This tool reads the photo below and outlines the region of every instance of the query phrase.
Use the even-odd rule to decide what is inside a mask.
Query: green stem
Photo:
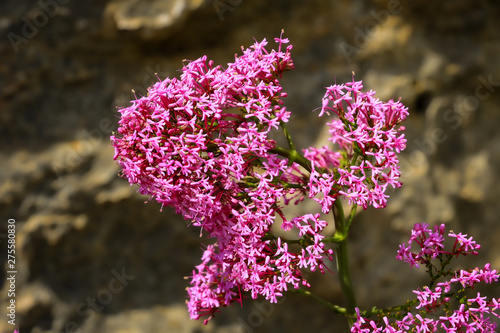
[[[348,231],[353,220],[354,216],[356,212],[357,206],[355,203],[352,207],[347,221],[345,231],[340,228],[336,229],[334,236],[330,237],[327,237],[323,239],[323,243],[339,243],[345,240],[347,236],[348,232]],[[334,213],[335,219],[338,219],[335,215],[335,211]],[[340,209],[342,210],[342,208],[340,205]]]
[[[297,291],[314,299],[320,303],[326,306],[338,314],[345,315],[347,314],[347,310],[344,308],[337,305],[333,304],[318,296],[300,287]]]
[[[357,204],[353,204],[352,208],[351,206],[351,211],[348,218],[347,225],[347,229],[348,231],[350,227],[354,218],[357,208]]]
[[[336,254],[338,273],[342,292],[345,298],[347,305],[347,312],[349,325],[352,326],[353,322],[353,315],[355,314],[356,302],[352,283],[350,275],[348,256],[347,239],[348,229],[348,225],[346,224],[344,212],[340,200],[336,200],[333,208],[333,212],[335,221],[336,233],[338,232],[342,235],[344,235],[344,239],[337,244],[336,250],[335,254]]]
[[[373,315],[389,315],[389,313],[394,312],[409,311],[413,305],[414,305],[419,301],[416,299],[412,300],[409,300],[403,305],[385,308],[381,309],[376,307],[374,307],[370,310],[365,311],[361,312],[361,316],[364,317],[369,317]]]
[[[335,232],[334,236],[330,237],[326,237],[323,239],[323,243],[339,243],[343,241],[346,237],[343,234]]]
[[[312,172],[310,161],[300,154],[296,149],[289,131],[288,130],[285,123],[281,122],[280,125],[282,127],[283,131],[288,143],[289,148],[288,149],[278,146],[270,150],[270,152],[274,153],[287,158],[290,166],[293,162],[297,163],[307,170],[308,172]]]
[[[280,125],[281,126],[286,137],[287,141],[289,145],[290,150],[296,151],[294,150],[296,150],[291,136],[287,128],[285,123],[283,122],[281,122]]]
[[[291,163],[296,162],[309,172],[311,172],[311,166],[309,160],[308,160],[297,152],[296,150],[281,148],[283,147],[277,147],[270,149],[270,153],[271,152],[287,158]]]

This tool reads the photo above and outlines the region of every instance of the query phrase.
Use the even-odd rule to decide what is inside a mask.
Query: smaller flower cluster
[[[449,294],[451,289],[452,283],[460,282],[463,288],[473,288],[474,284],[481,282],[484,282],[488,284],[498,281],[499,276],[498,271],[491,269],[491,266],[488,262],[483,269],[476,268],[472,270],[460,270],[454,274],[452,278],[448,281],[437,283],[436,287],[432,291],[427,285],[422,289],[412,291],[416,294],[419,303],[416,309],[425,308],[428,312],[449,301],[450,299]],[[470,298],[468,302],[473,302]]]
[[[313,165],[310,181],[311,190],[310,197],[321,194],[320,198],[315,199],[320,203],[324,212],[328,212],[332,203],[340,195],[345,196],[350,204],[354,203],[366,209],[370,205],[376,208],[385,208],[388,197],[385,193],[388,186],[397,187],[402,186],[398,180],[400,176],[397,153],[401,152],[406,146],[406,140],[401,132],[405,128],[399,125],[408,116],[408,109],[400,102],[393,101],[383,102],[374,97],[375,91],[362,92],[363,85],[361,81],[354,81],[345,84],[329,86],[327,89],[319,116],[333,112],[337,118],[328,123],[330,136],[329,140],[340,148],[339,152],[334,153],[324,147],[320,149],[309,149],[305,151],[305,156],[309,156]]]
[[[478,255],[476,250],[480,249],[480,245],[475,242],[472,237],[467,238],[463,233],[456,234],[452,231],[449,232],[448,236],[456,239],[453,248],[450,252],[444,252],[444,241],[445,225],[443,224],[436,226],[431,230],[425,222],[414,226],[409,241],[405,244],[400,245],[396,258],[418,268],[420,263],[426,265],[430,264],[431,260],[436,258],[440,255],[445,253],[457,256],[461,255],[465,256],[469,254]],[[414,242],[420,247],[420,251],[416,252],[410,251]]]
[[[412,304],[416,304],[415,309],[419,310],[418,314],[411,313],[411,306],[407,306],[407,313],[394,319],[384,316],[377,321],[364,318],[357,309],[357,320],[351,329],[352,333],[369,333],[374,332],[393,333],[416,332],[436,332],[441,331],[449,333],[496,332],[496,323],[491,320],[492,317],[500,318],[500,299],[489,299],[478,292],[474,298],[468,298],[466,294],[467,289],[472,289],[475,284],[482,282],[489,284],[498,281],[500,276],[497,270],[492,269],[489,263],[482,268],[475,268],[471,270],[459,270],[453,274],[443,271],[448,259],[461,255],[477,254],[476,250],[481,247],[472,238],[462,234],[456,234],[452,231],[448,232],[448,237],[456,239],[452,251],[444,251],[444,237],[445,229],[444,224],[435,227],[431,230],[427,224],[423,223],[414,225],[409,242],[400,246],[397,258],[417,267],[421,264],[431,267],[431,259],[440,259],[443,268],[435,276],[442,276],[453,275],[450,279],[436,284],[434,288],[427,286],[413,291],[417,298]],[[421,250],[416,253],[411,251],[412,242],[417,243]],[[453,309],[451,304],[455,299],[459,305],[457,309]],[[442,255],[447,256],[443,261]]]
[[[261,295],[274,304],[287,290],[289,284],[297,290],[301,285],[309,286],[308,282],[302,277],[301,269],[318,270],[323,273],[325,269],[324,258],[333,259],[331,249],[327,249],[322,241],[324,237],[321,233],[327,225],[326,221],[319,219],[320,214],[307,214],[284,222],[282,228],[286,230],[297,228],[302,239],[298,242],[302,247],[300,251],[292,250],[287,242],[279,238],[275,238],[268,233],[270,239],[254,237],[251,244],[251,249],[247,250],[242,248],[241,244],[234,244],[224,249],[218,249],[216,245],[209,245],[203,255],[201,264],[197,266],[192,275],[191,285],[188,289],[189,298],[187,305],[192,318],[197,319],[206,315],[205,324],[210,320],[220,307],[228,306],[234,302],[242,303],[242,291],[250,291],[253,299]]]

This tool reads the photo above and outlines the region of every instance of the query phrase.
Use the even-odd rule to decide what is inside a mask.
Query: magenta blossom
[[[328,124],[330,136],[329,140],[340,148],[339,152],[334,153],[327,149],[318,150],[314,149],[306,150],[305,154],[312,157],[313,164],[316,168],[311,174],[311,197],[321,193],[321,198],[316,199],[321,205],[324,212],[328,212],[332,202],[340,195],[346,197],[350,203],[354,203],[365,208],[370,205],[376,208],[385,208],[388,197],[385,193],[388,186],[395,187],[402,186],[398,180],[400,176],[397,154],[406,148],[406,140],[401,132],[405,128],[399,125],[408,116],[408,109],[400,102],[393,101],[383,102],[374,97],[375,91],[362,92],[363,85],[361,81],[353,81],[345,84],[328,86],[319,116],[334,114],[335,118]]]
[[[282,98],[286,96],[278,80],[283,72],[294,68],[290,54],[291,46],[282,51],[282,45],[289,40],[278,38],[278,51],[266,51],[266,39],[246,50],[224,69],[207,60],[206,56],[186,64],[179,79],[167,79],[149,88],[147,96],[136,99],[130,107],[119,110],[122,115],[117,135],[112,137],[115,155],[130,183],[140,184],[140,193],[149,195],[163,205],[171,206],[187,220],[217,239],[217,243],[206,248],[202,263],[196,267],[191,278],[188,306],[192,318],[213,314],[218,308],[241,300],[241,292],[248,291],[255,299],[259,294],[274,302],[291,286],[307,285],[300,270],[304,268],[324,270],[323,257],[331,257],[331,249],[325,249],[320,233],[327,224],[316,215],[306,215],[284,222],[309,240],[298,253],[290,251],[287,243],[278,238],[268,238],[270,228],[277,216],[284,218],[280,205],[298,194],[296,188],[286,185],[288,181],[298,181],[297,166],[273,151],[277,144],[268,137],[269,132],[288,121],[290,114],[283,105]]]
[[[465,290],[473,288],[475,284],[483,282],[489,284],[498,281],[500,276],[497,270],[492,269],[489,263],[481,269],[477,267],[471,270],[459,270],[451,274],[445,268],[449,259],[461,255],[477,254],[476,250],[481,247],[472,238],[461,234],[457,235],[451,231],[448,236],[456,239],[451,251],[445,250],[444,241],[445,228],[444,224],[430,229],[426,223],[415,225],[408,243],[400,246],[397,258],[417,267],[422,264],[433,270],[433,277],[445,277],[451,275],[449,279],[436,283],[434,288],[426,286],[413,291],[417,298],[414,302],[417,313],[412,312],[412,307],[408,305],[407,312],[402,315],[400,319],[391,319],[383,315],[377,320],[370,320],[363,317],[357,309],[357,319],[350,331],[354,333],[367,332],[393,332],[397,333],[410,332],[463,332],[467,333],[478,332],[496,332],[496,323],[492,322],[491,318],[500,316],[500,299],[488,298],[478,293],[472,298],[466,296]],[[411,248],[414,241],[421,249],[417,252],[411,252]],[[436,270],[436,263],[430,262],[438,260],[441,265],[441,270]],[[454,297],[458,302],[458,306],[454,308],[451,301]],[[460,290],[459,297],[451,291]]]
[[[397,154],[404,148],[406,142],[399,126],[406,116],[408,110],[399,102],[382,102],[373,97],[373,92],[363,93],[361,81],[328,88],[321,114],[334,111],[335,117],[330,124],[331,146],[305,149],[303,155],[296,151],[286,126],[291,114],[282,103],[286,95],[279,81],[283,73],[294,68],[286,38],[275,38],[277,50],[266,50],[267,41],[258,42],[246,49],[224,68],[215,64],[205,56],[185,64],[179,78],[168,78],[149,87],[147,95],[134,100],[130,106],[121,110],[118,132],[111,137],[115,151],[115,158],[122,168],[122,174],[132,184],[139,184],[139,193],[148,195],[163,206],[171,206],[192,225],[198,227],[216,242],[206,247],[201,264],[195,267],[190,278],[188,309],[193,320],[205,316],[210,319],[219,308],[241,301],[245,292],[253,298],[261,296],[274,303],[290,288],[296,289],[309,285],[303,274],[304,270],[327,272],[326,260],[333,260],[333,251],[322,233],[327,224],[318,213],[286,218],[283,206],[310,198],[319,202],[324,213],[329,212],[337,199],[343,195],[352,203],[364,206],[384,207],[387,199],[385,192],[388,186],[400,187]],[[284,230],[296,229],[299,239],[286,239],[274,236],[271,227],[278,220]],[[269,134],[280,129],[285,133],[289,148],[279,147]]]

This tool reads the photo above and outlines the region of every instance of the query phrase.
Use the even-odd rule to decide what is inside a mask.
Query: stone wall
[[[403,156],[404,187],[393,192],[386,210],[359,212],[353,228],[350,260],[361,306],[393,305],[405,300],[423,278],[394,259],[396,249],[415,222],[447,223],[451,229],[474,235],[483,246],[482,255],[471,263],[479,266],[487,260],[500,269],[499,185],[500,171],[500,56],[500,5],[497,1],[363,0],[320,1],[166,0],[119,0],[99,1],[41,0],[37,2],[0,2],[0,112],[1,164],[0,180],[1,252],[6,253],[7,219],[15,218],[17,231],[16,322],[23,332],[317,332],[346,332],[345,322],[311,300],[290,293],[280,305],[248,299],[242,308],[224,309],[208,326],[189,320],[184,303],[186,279],[201,255],[199,231],[187,227],[183,220],[141,196],[118,173],[108,137],[117,126],[116,106],[125,106],[133,96],[131,89],[141,95],[156,78],[177,75],[183,59],[194,59],[205,54],[219,63],[228,63],[241,48],[265,37],[271,41],[283,30],[294,46],[292,54],[297,68],[282,79],[289,96],[285,102],[294,115],[291,125],[303,147],[321,142],[322,123],[312,111],[320,105],[325,86],[351,79],[352,72],[383,99],[401,97],[412,113],[407,122],[408,147]],[[313,290],[335,303],[343,304],[335,276],[312,276]],[[6,274],[1,271],[1,308],[8,306]],[[14,331],[1,315],[0,332]],[[7,268],[6,256],[0,255],[2,265]]]

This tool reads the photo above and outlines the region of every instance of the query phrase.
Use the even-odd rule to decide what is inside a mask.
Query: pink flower
[[[451,279],[450,282],[459,282],[465,287],[467,286],[472,287],[475,283],[484,282],[488,284],[498,281],[499,277],[499,274],[497,270],[491,270],[491,264],[487,263],[483,269],[476,268],[472,270],[461,270],[456,273],[454,278]]]
[[[456,234],[452,231],[451,230],[448,237],[452,237],[456,239],[455,243],[454,248],[459,253],[467,253],[469,252],[475,255],[477,255],[477,251],[474,250],[479,250],[481,246],[474,241],[473,242],[473,237],[471,237],[467,238],[467,235],[462,233]],[[456,249],[457,245],[461,245],[460,246]]]
[[[399,126],[406,116],[408,110],[399,102],[382,102],[373,97],[374,92],[361,92],[361,81],[328,88],[320,115],[333,111],[335,116],[330,125],[330,141],[341,149],[335,152],[330,146],[304,149],[304,157],[297,152],[288,136],[289,149],[278,146],[269,134],[280,127],[284,129],[291,116],[283,101],[286,95],[279,81],[283,73],[294,68],[287,39],[282,36],[276,38],[277,50],[268,51],[266,39],[246,49],[224,68],[203,56],[184,64],[179,78],[167,78],[148,88],[148,94],[133,101],[130,106],[119,110],[121,114],[118,131],[111,138],[115,151],[114,159],[120,164],[123,176],[132,184],[137,184],[141,193],[165,206],[171,206],[192,225],[198,227],[215,241],[204,250],[201,264],[195,267],[190,278],[188,307],[191,318],[212,317],[219,308],[241,301],[244,293],[276,302],[287,289],[310,285],[304,277],[304,270],[326,272],[325,260],[332,260],[332,250],[325,245],[323,231],[327,224],[318,214],[307,214],[287,219],[282,211],[283,205],[300,202],[307,197],[318,202],[323,212],[328,214],[337,198],[345,196],[351,204],[384,208],[388,197],[385,193],[388,186],[400,187],[397,154],[404,148],[406,142]],[[273,236],[271,227],[277,220],[282,220],[284,230],[295,229],[301,239],[287,240]],[[289,242],[300,245],[292,251]]]
[[[277,51],[268,52],[265,48],[267,41],[257,42],[225,67],[217,66],[205,56],[185,64],[180,77],[158,82],[148,89],[148,95],[137,99],[128,107],[120,110],[121,115],[119,132],[111,137],[115,151],[115,158],[122,167],[122,174],[133,184],[139,184],[139,193],[149,195],[163,205],[171,206],[194,226],[198,226],[212,237],[217,239],[216,245],[207,247],[203,261],[193,273],[188,291],[190,298],[188,305],[192,319],[203,315],[212,316],[216,309],[241,299],[241,291],[250,291],[253,298],[260,294],[275,302],[288,282],[295,285],[301,278],[297,268],[298,258],[294,257],[282,271],[277,271],[274,257],[277,247],[264,238],[280,209],[280,204],[288,194],[295,194],[295,189],[283,187],[280,178],[294,178],[286,174],[287,162],[270,151],[277,145],[269,136],[269,132],[289,120],[290,114],[283,105],[282,98],[286,97],[278,80],[284,71],[292,69],[293,65],[290,55],[291,46],[281,49],[287,39],[279,38]],[[318,263],[311,261],[308,266],[317,267]]]
[[[382,208],[386,206],[388,196],[385,192],[389,186],[394,188],[402,186],[398,180],[400,176],[397,154],[406,147],[406,140],[400,132],[405,128],[398,125],[408,116],[408,109],[400,102],[393,101],[383,102],[374,97],[375,91],[362,92],[363,85],[361,81],[355,81],[340,85],[333,85],[327,88],[319,116],[332,113],[336,117],[328,124],[330,136],[329,140],[340,148],[340,152],[335,153],[324,148],[320,150],[308,149],[305,153],[321,170],[327,170],[333,177],[334,183],[328,192],[326,188],[322,190],[324,199],[319,201],[325,211],[326,196],[333,202],[339,194],[347,198],[349,203],[359,205],[366,209],[370,205],[376,208]],[[311,197],[318,193],[312,192]]]
[[[444,250],[444,224],[434,227],[433,230],[429,229],[429,225],[425,223],[415,224],[415,225],[411,233],[411,237],[406,246],[404,244],[400,245],[396,258],[399,260],[410,263],[411,266],[419,267],[419,264],[426,264],[430,262],[430,259],[438,257],[440,254],[444,253],[443,248]],[[415,241],[421,250],[417,253],[411,251],[412,245]]]
[[[453,273],[446,267],[451,259],[459,255],[477,254],[475,250],[481,248],[472,238],[465,235],[450,232],[448,236],[456,239],[452,251],[446,251],[444,247],[444,240],[445,228],[444,224],[430,229],[428,224],[423,223],[415,225],[411,233],[410,240],[399,248],[397,258],[418,267],[419,264],[425,264],[433,277],[446,277],[453,275],[449,279],[437,283],[433,290],[428,285],[413,291],[417,296],[415,309],[420,311],[414,315],[410,306],[402,319],[389,318],[383,315],[377,320],[369,320],[361,316],[357,310],[357,320],[350,332],[385,332],[389,326],[399,330],[398,332],[484,332],[495,332],[496,324],[491,321],[492,316],[499,317],[499,299],[489,299],[477,292],[474,298],[467,297],[465,290],[473,288],[475,284],[482,282],[488,283],[497,282],[500,276],[498,271],[492,269],[489,263],[485,265],[483,269],[461,270]],[[411,249],[414,242],[421,249],[412,253]],[[461,284],[460,288],[456,288],[457,282]],[[456,298],[459,302],[449,302]],[[441,270],[437,269],[438,264],[442,266]],[[461,292],[456,293],[457,289]]]

